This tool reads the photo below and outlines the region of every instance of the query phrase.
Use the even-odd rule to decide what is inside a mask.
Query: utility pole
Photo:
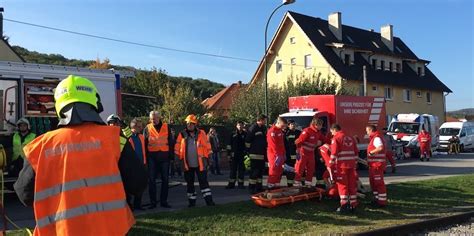
[[[363,67],[363,96],[367,96],[367,69],[365,65]]]

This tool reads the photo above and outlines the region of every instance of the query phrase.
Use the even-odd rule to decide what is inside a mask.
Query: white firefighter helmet
[[[31,129],[30,122],[29,123],[28,119],[24,118],[20,118],[16,123],[17,127],[21,124],[26,124],[28,128],[29,131]]]

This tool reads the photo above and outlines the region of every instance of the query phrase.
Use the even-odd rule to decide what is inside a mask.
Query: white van
[[[452,136],[457,135],[460,140],[460,148],[461,152],[468,149],[473,150],[474,148],[474,122],[446,122],[441,125],[439,132],[440,136],[439,141],[438,150],[447,150],[448,148],[449,140]]]

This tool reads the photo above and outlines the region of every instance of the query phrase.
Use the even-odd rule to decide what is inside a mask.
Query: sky
[[[282,1],[278,0],[139,0],[132,1],[116,0],[84,0],[80,1],[62,0],[0,0],[0,7],[5,7],[4,18],[140,43],[191,51],[256,60],[260,60],[264,51],[264,34],[265,24],[270,14]],[[431,61],[428,67],[455,93],[447,95],[447,111],[474,107],[473,42],[473,4],[471,0],[296,0],[296,3],[282,7],[272,18],[269,28],[269,39],[273,35],[285,12],[292,11],[325,19],[332,12],[341,11],[343,24],[365,29],[374,29],[379,32],[382,25],[390,24],[394,25],[394,36],[400,37],[415,53],[419,58]],[[256,69],[258,62],[216,58],[124,44],[57,32],[6,21],[4,25],[4,33],[10,37],[10,43],[43,53],[54,53],[61,54],[68,58],[82,59],[109,58],[112,64],[133,66],[138,68],[147,69],[154,67],[164,69],[171,75],[207,79],[228,85],[236,81],[249,82]]]

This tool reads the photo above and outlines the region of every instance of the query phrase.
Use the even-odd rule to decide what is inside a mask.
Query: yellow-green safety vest
[[[36,138],[36,135],[33,133],[29,133],[25,138],[23,143],[21,143],[21,137],[19,133],[20,132],[15,132],[13,138],[13,154],[12,161],[14,161],[18,159],[18,157],[25,158],[25,155],[23,151],[23,147],[25,146]]]

